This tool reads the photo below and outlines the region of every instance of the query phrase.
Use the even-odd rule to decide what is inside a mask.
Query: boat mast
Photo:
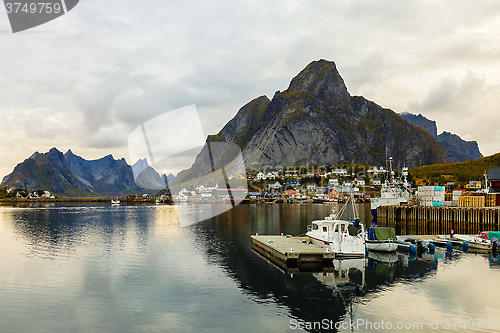
[[[489,186],[487,176],[486,170],[484,174],[485,180],[485,187],[484,192],[487,193],[489,192]]]
[[[391,155],[389,158],[390,169],[390,173],[391,179],[390,178],[391,183],[394,183],[394,172],[392,168],[392,162],[393,158]]]

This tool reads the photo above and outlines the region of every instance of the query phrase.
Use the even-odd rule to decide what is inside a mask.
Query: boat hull
[[[397,250],[398,248],[398,244],[392,241],[376,241],[366,240],[366,248],[371,251],[389,252],[393,252]]]
[[[469,250],[475,250],[492,251],[492,242],[475,242],[470,238],[465,238],[473,236],[459,235],[455,235],[451,238],[447,236],[439,236],[437,240],[433,240],[433,243],[446,246],[447,243],[450,242],[455,246],[462,246],[464,242],[467,242]]]
[[[340,244],[340,249],[335,249],[334,243],[330,243],[321,239],[316,238],[307,233],[306,234],[310,240],[313,245],[326,249],[334,253],[336,257],[365,257],[365,248],[364,244],[356,242],[357,243],[344,243]]]

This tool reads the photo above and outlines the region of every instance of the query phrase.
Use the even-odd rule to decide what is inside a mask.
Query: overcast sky
[[[44,152],[55,146],[64,152],[70,148],[76,154],[88,159],[98,158],[111,153],[116,158],[125,157],[129,162],[127,137],[134,128],[158,115],[181,107],[196,104],[205,134],[215,134],[248,101],[260,95],[272,97],[275,91],[286,89],[290,80],[310,62],[321,58],[335,61],[350,93],[363,96],[396,112],[420,113],[438,122],[438,132],[449,131],[467,140],[477,140],[483,155],[490,155],[500,151],[500,51],[500,1],[473,0],[469,1],[378,0],[352,1],[226,1],[80,0],[80,4],[67,14],[51,22],[24,32],[12,34],[5,9],[0,7],[0,139],[0,176],[10,173],[15,165],[36,151]]]

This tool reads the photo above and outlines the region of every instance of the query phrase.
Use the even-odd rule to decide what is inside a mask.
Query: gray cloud
[[[329,2],[284,1],[236,3],[232,1],[140,1],[83,0],[69,14],[24,33],[0,35],[2,50],[0,57],[0,93],[1,137],[4,144],[0,173],[5,174],[19,161],[36,150],[42,151],[53,146],[68,148],[87,158],[112,153],[117,157],[127,157],[127,134],[141,123],[160,114],[196,103],[206,134],[214,134],[249,100],[264,94],[271,97],[275,91],[286,89],[291,78],[313,60],[323,58],[335,61],[351,93],[364,96],[384,106],[401,112],[409,107],[435,118],[447,130],[478,140],[485,154],[497,152],[495,135],[487,136],[478,128],[463,129],[456,119],[469,117],[470,108],[480,105],[474,112],[497,119],[493,112],[497,80],[500,73],[498,23],[500,4],[489,1],[424,3],[414,0],[404,2],[392,0]],[[6,13],[0,9],[0,30],[9,31]],[[455,113],[455,118],[448,121],[449,113]],[[468,72],[476,73],[466,80]]]
[[[498,111],[498,96],[500,96],[500,84],[487,84],[485,78],[470,72],[460,80],[449,78],[442,79],[438,84],[434,85],[421,102],[411,102],[409,108],[412,112],[421,113],[437,122],[439,130],[452,132],[458,134],[466,140],[477,140],[484,155],[500,151],[498,143],[500,132],[497,125],[500,121],[500,115]]]

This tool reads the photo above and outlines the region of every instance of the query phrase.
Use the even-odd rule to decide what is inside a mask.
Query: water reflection
[[[23,238],[30,255],[53,259],[57,257],[67,257],[72,256],[78,246],[83,246],[92,239],[92,241],[109,250],[114,246],[123,246],[127,239],[132,236],[139,248],[144,247],[147,241],[149,224],[153,221],[155,212],[145,207],[136,207],[132,208],[124,207],[119,208],[106,205],[97,206],[55,205],[48,205],[28,207],[15,207],[3,210],[4,215],[10,220],[16,234]]]
[[[475,294],[468,294],[463,298],[455,290],[466,289],[461,281],[448,277],[443,280],[436,279],[437,272],[448,274],[457,263],[464,263],[470,280],[488,276],[481,265],[486,266],[487,271],[494,272],[498,266],[498,257],[475,257],[454,253],[447,257],[444,253],[416,258],[405,255],[371,255],[365,259],[350,261],[335,261],[329,266],[312,273],[310,268],[294,267],[279,269],[252,251],[251,234],[303,234],[311,220],[329,215],[330,205],[303,205],[243,205],[200,223],[180,226],[173,207],[157,206],[57,205],[50,207],[5,207],[0,210],[0,258],[3,266],[0,272],[0,321],[5,332],[36,331],[40,322],[46,323],[46,331],[168,331],[191,332],[249,331],[288,332],[290,319],[305,322],[321,321],[326,318],[335,322],[348,317],[357,318],[367,315],[367,309],[385,309],[378,316],[388,316],[386,308],[394,309],[394,302],[382,300],[397,289],[397,296],[414,297],[416,292],[410,295],[400,290],[420,282],[429,288],[429,295],[420,296],[420,304],[430,300],[447,311],[452,306],[462,305]],[[187,214],[209,214],[213,206],[186,206]],[[362,207],[361,215],[365,222],[371,220],[368,207]],[[484,303],[476,296],[477,309]],[[498,276],[491,274],[488,281],[494,281]],[[467,310],[475,302],[467,302]],[[438,269],[438,262],[447,269]]]
[[[264,234],[301,234],[314,215],[323,213],[324,207],[309,206],[308,219],[301,219],[299,213],[288,217],[289,211],[282,212],[278,209],[268,213],[267,208],[242,206],[192,227],[199,243],[203,244],[207,260],[223,267],[229,276],[235,280],[242,290],[258,302],[275,302],[288,308],[291,317],[303,322],[316,322],[327,318],[334,321],[341,321],[367,294],[377,293],[392,285],[399,280],[422,279],[432,274],[437,268],[437,261],[434,255],[421,258],[411,258],[406,254],[388,255],[380,255],[366,259],[335,261],[332,267],[321,267],[318,273],[310,274],[311,266],[284,267],[271,263],[253,251],[250,235],[255,233]],[[256,225],[249,221],[259,221]]]

